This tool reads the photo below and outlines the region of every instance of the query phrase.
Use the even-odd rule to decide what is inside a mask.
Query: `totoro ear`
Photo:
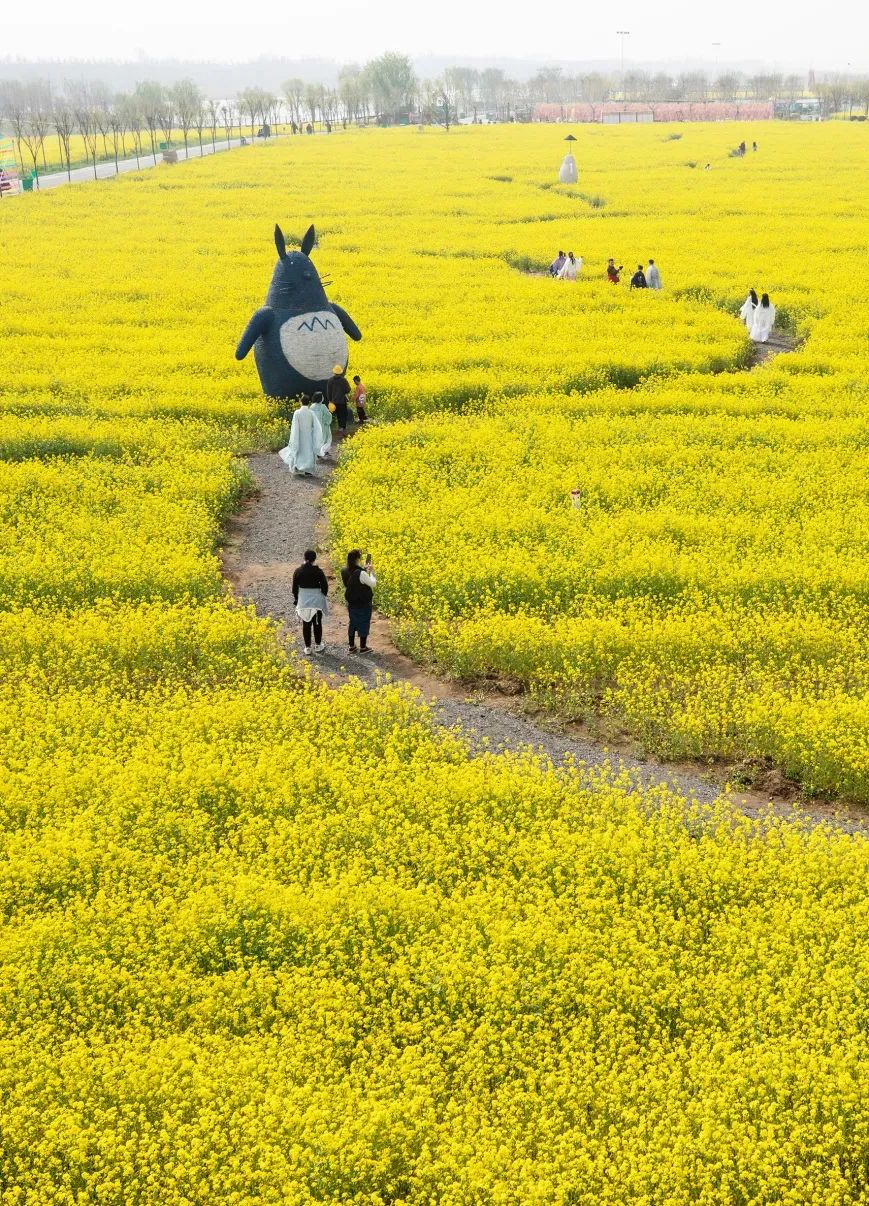
[[[286,247],[284,235],[279,226],[276,223],[274,230],[274,238],[279,257],[282,259],[286,258]]]
[[[308,256],[315,245],[316,239],[315,226],[312,224],[308,229],[303,238],[301,245],[301,251]]]

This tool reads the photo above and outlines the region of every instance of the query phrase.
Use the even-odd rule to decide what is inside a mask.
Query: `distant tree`
[[[291,118],[299,127],[302,123],[302,109],[305,88],[304,81],[298,78],[290,78],[282,84],[282,91],[290,112]]]
[[[828,116],[838,113],[843,110],[847,94],[849,89],[845,77],[838,73],[829,76],[825,79],[819,91],[824,104],[825,110]]]
[[[789,74],[783,81],[783,89],[787,94],[790,100],[792,101],[804,93],[804,78],[797,74]]]
[[[8,124],[17,145],[17,153],[19,161],[23,163],[22,146],[22,140],[27,118],[27,101],[24,87],[20,81],[16,80],[0,81],[0,114]]]
[[[466,115],[470,112],[475,121],[478,114],[479,102],[479,71],[469,67],[450,67],[445,70],[443,77],[445,84],[451,91],[456,100],[457,105]]]
[[[91,84],[84,82],[67,85],[69,99],[72,109],[76,128],[83,139],[88,158],[92,160],[94,178],[97,179],[97,145],[99,132],[95,112],[98,101],[95,101]]]
[[[171,143],[176,118],[174,98],[170,89],[163,89],[163,102],[160,110],[159,125],[167,144]]]
[[[723,101],[730,101],[735,100],[739,86],[739,76],[735,73],[724,73],[719,76],[714,85],[715,91],[719,99]]]
[[[213,152],[216,152],[216,134],[220,116],[220,107],[217,101],[213,99],[206,99],[204,106],[207,119],[207,124],[211,131]]]
[[[342,68],[339,73],[338,94],[345,119],[349,121],[358,121],[361,115],[364,86],[362,70],[359,66],[354,64]]]
[[[55,97],[52,112],[52,123],[60,145],[62,157],[65,163],[69,181],[71,179],[71,139],[75,129],[75,117],[71,106],[65,95]]]
[[[107,160],[109,156],[108,145],[108,138],[111,126],[110,116],[113,98],[106,85],[100,82],[94,82],[89,85],[93,121],[102,143],[103,158]]]
[[[231,142],[232,132],[235,124],[236,108],[234,103],[231,99],[224,101],[221,105],[221,113],[227,139],[228,146]]]
[[[448,132],[451,125],[455,125],[457,118],[458,91],[446,72],[444,75],[427,85],[428,94],[432,118],[436,124],[440,125]]]
[[[403,55],[389,52],[366,64],[365,72],[375,103],[378,115],[385,120],[394,122],[407,115],[413,106],[417,85],[417,81],[410,59]]]
[[[565,91],[565,82],[561,67],[545,67],[537,71],[529,81],[529,91],[533,99],[548,103],[562,103],[566,100]]]
[[[45,140],[52,127],[53,121],[52,116],[53,102],[50,84],[42,80],[36,80],[25,84],[26,112],[23,141],[31,156],[34,176],[38,176],[38,157],[42,156],[43,168],[47,167],[45,155]]]
[[[256,124],[261,112],[264,93],[260,88],[250,87],[239,92],[237,99],[240,116],[245,116],[250,124],[251,138],[255,138],[256,130]]]
[[[107,112],[107,117],[112,143],[116,174],[119,172],[119,150],[122,155],[126,155],[125,138],[127,130],[127,113],[124,102],[125,98],[121,93],[111,98]]]
[[[133,141],[134,153],[137,163],[137,168],[141,167],[140,160],[142,153],[142,137],[146,122],[137,93],[133,92],[119,98],[118,105],[122,109],[125,123]]]
[[[171,89],[171,101],[183,138],[186,158],[189,152],[188,143],[188,135],[191,128],[195,126],[196,121],[202,112],[203,101],[202,94],[198,86],[191,79],[184,79],[177,82]]]
[[[706,101],[708,90],[708,82],[705,74],[698,72],[688,72],[679,76],[676,85],[677,99],[689,102]]]
[[[208,111],[204,97],[200,94],[197,106],[193,115],[193,127],[197,133],[199,148],[201,158],[203,155],[203,133],[208,121]]]
[[[137,105],[145,122],[145,127],[149,133],[153,158],[155,165],[157,161],[156,152],[156,134],[161,125],[165,106],[164,90],[161,84],[154,81],[143,81],[136,84],[133,95]]]

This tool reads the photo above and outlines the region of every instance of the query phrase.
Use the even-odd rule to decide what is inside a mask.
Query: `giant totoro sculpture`
[[[276,224],[274,236],[279,259],[274,271],[264,306],[253,314],[236,348],[235,358],[242,361],[253,346],[256,365],[264,393],[270,397],[287,399],[324,388],[336,365],[347,368],[348,348],[345,332],[356,342],[363,337],[355,323],[339,305],[329,302],[318,274],[309,256],[315,242],[315,230],[313,224],[306,232],[298,252],[287,252],[283,232]]]

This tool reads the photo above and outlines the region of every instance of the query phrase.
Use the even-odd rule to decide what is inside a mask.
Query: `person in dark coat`
[[[326,391],[327,401],[334,404],[336,408],[336,416],[340,430],[345,432],[348,418],[348,397],[351,391],[351,387],[344,372],[340,365],[334,365],[332,378],[328,381]]]
[[[630,289],[645,289],[648,287],[642,264],[639,264],[637,270],[633,275],[630,282]]]
[[[371,557],[367,558],[365,564],[361,566],[362,552],[355,548],[348,553],[346,567],[340,571],[345,589],[345,598],[348,608],[348,640],[350,653],[356,653],[355,637],[358,633],[360,643],[359,652],[365,653],[371,652],[368,642],[368,638],[373,610],[373,588],[376,584]]]

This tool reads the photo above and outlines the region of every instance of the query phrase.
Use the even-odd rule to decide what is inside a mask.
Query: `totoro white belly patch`
[[[338,317],[329,309],[293,316],[280,326],[280,342],[283,353],[289,364],[303,376],[312,381],[324,380],[331,376],[335,365],[345,366],[348,359],[348,345]]]

